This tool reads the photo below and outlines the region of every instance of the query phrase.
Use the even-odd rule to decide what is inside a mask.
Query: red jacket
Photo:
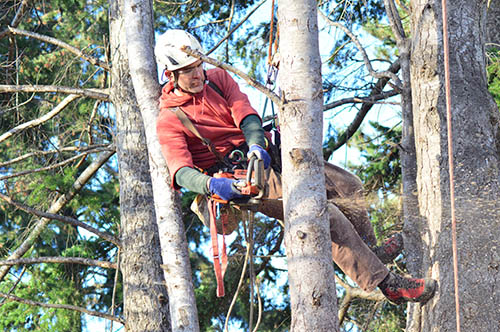
[[[211,141],[221,155],[225,155],[234,148],[245,142],[245,138],[239,127],[242,120],[247,116],[253,114],[259,116],[257,112],[252,108],[246,95],[240,91],[238,85],[227,72],[219,68],[207,70],[207,78],[214,83],[224,94],[225,99],[209,86],[205,85],[202,92],[192,95],[179,96],[173,93],[173,81],[164,86],[160,100],[160,112],[157,122],[156,128],[163,155],[166,160],[172,179],[172,184],[175,188],[179,188],[175,183],[175,174],[181,168],[186,166],[191,167],[195,166],[204,169],[211,167],[217,162],[216,158],[196,136],[183,126],[171,108],[180,106],[196,127],[201,135]]]

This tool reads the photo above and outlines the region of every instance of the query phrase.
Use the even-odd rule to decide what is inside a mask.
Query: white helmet
[[[188,46],[192,49],[204,53],[204,51],[200,43],[193,35],[183,30],[174,29],[172,30],[168,30],[158,37],[155,48],[155,55],[158,63],[169,71],[173,71],[191,65],[199,59],[189,55],[181,50],[181,46]]]

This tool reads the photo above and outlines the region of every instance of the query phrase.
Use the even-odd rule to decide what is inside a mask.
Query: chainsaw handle
[[[248,165],[246,177],[247,185],[252,185],[252,173],[254,173],[254,185],[258,188],[259,192],[256,196],[252,197],[255,199],[259,199],[263,197],[264,193],[264,161],[256,156],[253,154],[248,163]]]

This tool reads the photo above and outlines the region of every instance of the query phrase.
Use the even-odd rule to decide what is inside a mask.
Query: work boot
[[[386,298],[394,304],[400,304],[408,301],[413,302],[420,302],[423,306],[430,299],[433,297],[438,283],[432,279],[423,279],[405,278],[399,275],[390,272],[388,276],[379,285],[379,287]]]
[[[402,251],[404,246],[403,241],[403,237],[399,232],[385,241],[381,246],[375,247],[372,250],[375,254],[380,260],[383,264],[387,264],[393,261]]]

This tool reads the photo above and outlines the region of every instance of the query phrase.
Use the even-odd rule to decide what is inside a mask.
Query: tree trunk
[[[484,46],[485,37],[486,1],[459,0],[448,2],[448,23],[450,54],[454,173],[457,232],[460,311],[462,331],[500,331],[500,277],[498,249],[500,245],[499,200],[499,112],[487,89]],[[411,331],[456,331],[450,207],[450,189],[448,160],[442,25],[442,14],[441,1],[418,0],[412,2],[412,25],[411,78],[417,159],[417,179],[420,213],[426,222],[422,229],[423,271],[439,281],[439,289],[436,295],[424,308],[420,325],[412,327]]]
[[[122,250],[121,257],[121,270],[123,275],[124,293],[124,310],[127,331],[170,331],[167,295],[161,268],[162,259],[161,255],[153,201],[153,196],[144,128],[129,75],[124,23],[124,15],[120,1],[110,1],[110,37],[112,60],[111,82],[112,81],[111,99],[116,112],[116,148],[118,157],[120,186],[120,210]]]
[[[146,132],[147,147],[149,153],[150,171],[153,187],[158,228],[160,236],[161,252],[164,259],[164,273],[168,292],[172,325],[172,331],[199,332],[199,325],[187,244],[179,199],[170,185],[170,178],[165,160],[162,155],[160,146],[156,133],[156,120],[159,111],[158,100],[161,89],[158,83],[155,59],[153,52],[153,23],[152,2],[148,0],[125,0],[126,26],[129,61],[129,65],[136,97],[139,103],[142,117]]]
[[[396,7],[394,0],[384,0],[386,11],[390,21],[392,30],[395,36],[400,56],[402,89],[401,96],[402,120],[402,137],[399,151],[400,155],[402,174],[402,208],[404,239],[406,266],[411,275],[418,277],[423,274],[422,263],[423,255],[421,243],[421,239],[423,219],[420,215],[418,206],[417,185],[416,181],[417,177],[417,172],[415,140],[413,119],[411,81],[411,68],[410,64],[411,50],[411,40],[402,28],[403,24]],[[407,329],[411,330],[416,326],[420,326],[420,320],[422,313],[422,306],[417,303],[409,303],[407,311]]]
[[[292,316],[291,331],[329,331],[338,331],[337,302],[331,251],[331,244],[324,177],[324,168],[322,154],[322,130],[323,126],[321,61],[318,46],[317,1],[280,0],[278,4],[278,14],[280,30],[280,83],[285,101],[280,114],[280,123],[282,135],[283,176],[284,182],[283,191],[285,222],[285,241],[287,254]]]
[[[493,0],[489,1],[488,0],[487,16],[486,29],[487,33],[486,44],[487,42],[486,48],[495,47],[496,49],[500,49],[500,0]]]

